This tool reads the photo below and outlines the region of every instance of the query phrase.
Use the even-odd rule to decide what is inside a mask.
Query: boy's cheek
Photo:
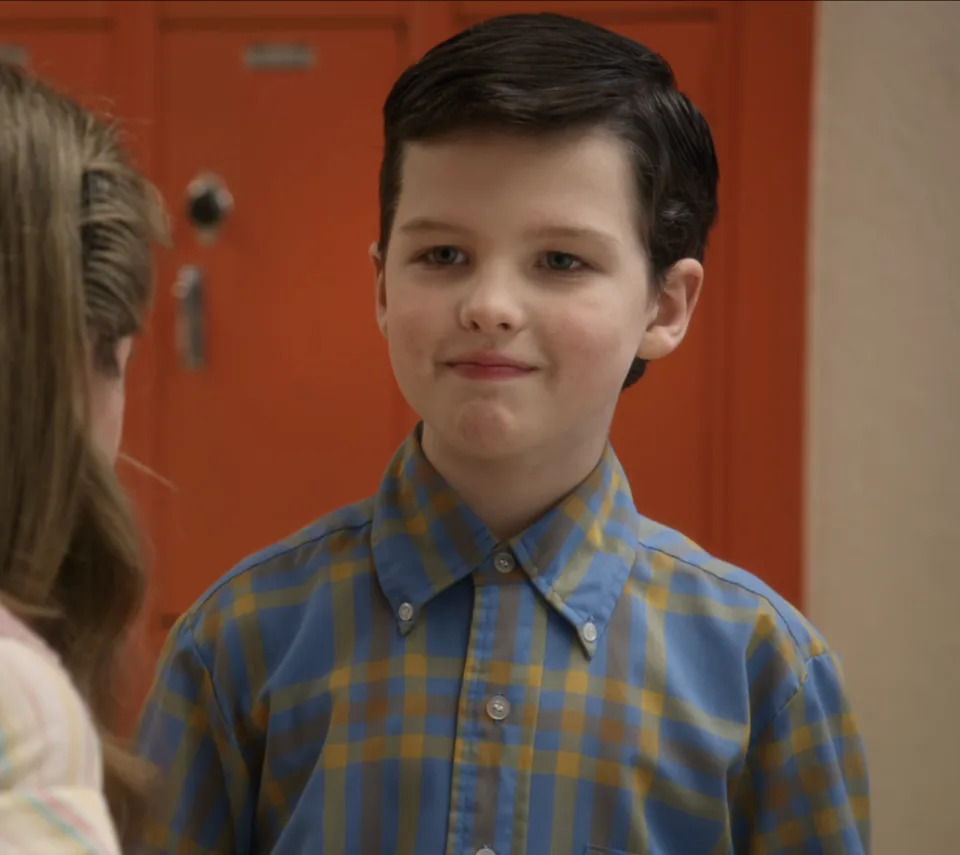
[[[556,332],[554,348],[559,348],[559,355],[566,364],[570,375],[597,381],[605,374],[618,375],[621,362],[625,373],[633,357],[632,339],[625,339],[623,327],[618,324],[605,323],[602,319],[591,318],[588,312],[582,312],[579,317],[575,316],[559,321],[554,328]]]
[[[437,330],[431,315],[425,307],[418,311],[416,306],[392,306],[387,315],[387,336],[391,352],[395,360],[399,359],[405,362],[413,360],[418,361],[431,355],[436,347]]]

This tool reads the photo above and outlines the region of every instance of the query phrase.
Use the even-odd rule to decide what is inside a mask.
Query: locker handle
[[[203,268],[198,265],[185,265],[180,268],[173,290],[177,303],[176,344],[182,366],[188,371],[197,371],[204,367],[206,361],[205,296],[206,283]]]

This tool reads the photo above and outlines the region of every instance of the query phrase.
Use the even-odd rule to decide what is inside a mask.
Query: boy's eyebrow
[[[406,233],[433,232],[441,231],[448,232],[469,233],[469,229],[453,223],[421,217],[410,220],[399,227],[399,231]]]
[[[527,231],[526,236],[533,238],[584,238],[596,240],[608,245],[619,245],[620,241],[617,237],[607,232],[589,227],[569,224],[543,224]],[[399,230],[404,233],[437,232],[454,232],[464,234],[470,234],[470,229],[455,223],[421,217],[415,218],[400,226]]]
[[[527,233],[530,237],[543,238],[557,237],[562,238],[583,238],[596,240],[608,245],[618,245],[622,242],[614,235],[605,231],[585,226],[561,224],[547,224],[532,229]]]

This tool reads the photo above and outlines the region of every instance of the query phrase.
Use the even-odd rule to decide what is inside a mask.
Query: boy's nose
[[[460,322],[465,329],[486,333],[490,333],[515,330],[522,325],[524,313],[515,288],[510,282],[508,277],[492,275],[476,277],[468,287],[460,306]]]

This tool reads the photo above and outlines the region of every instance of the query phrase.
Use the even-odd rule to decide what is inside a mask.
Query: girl
[[[111,731],[115,671],[126,633],[142,599],[144,578],[136,529],[112,467],[120,442],[124,400],[124,375],[133,339],[142,327],[152,292],[151,242],[161,236],[162,220],[156,194],[127,161],[112,129],[21,70],[0,63],[0,851],[23,853],[119,853],[118,830],[131,831],[146,780],[143,766],[123,750]]]

